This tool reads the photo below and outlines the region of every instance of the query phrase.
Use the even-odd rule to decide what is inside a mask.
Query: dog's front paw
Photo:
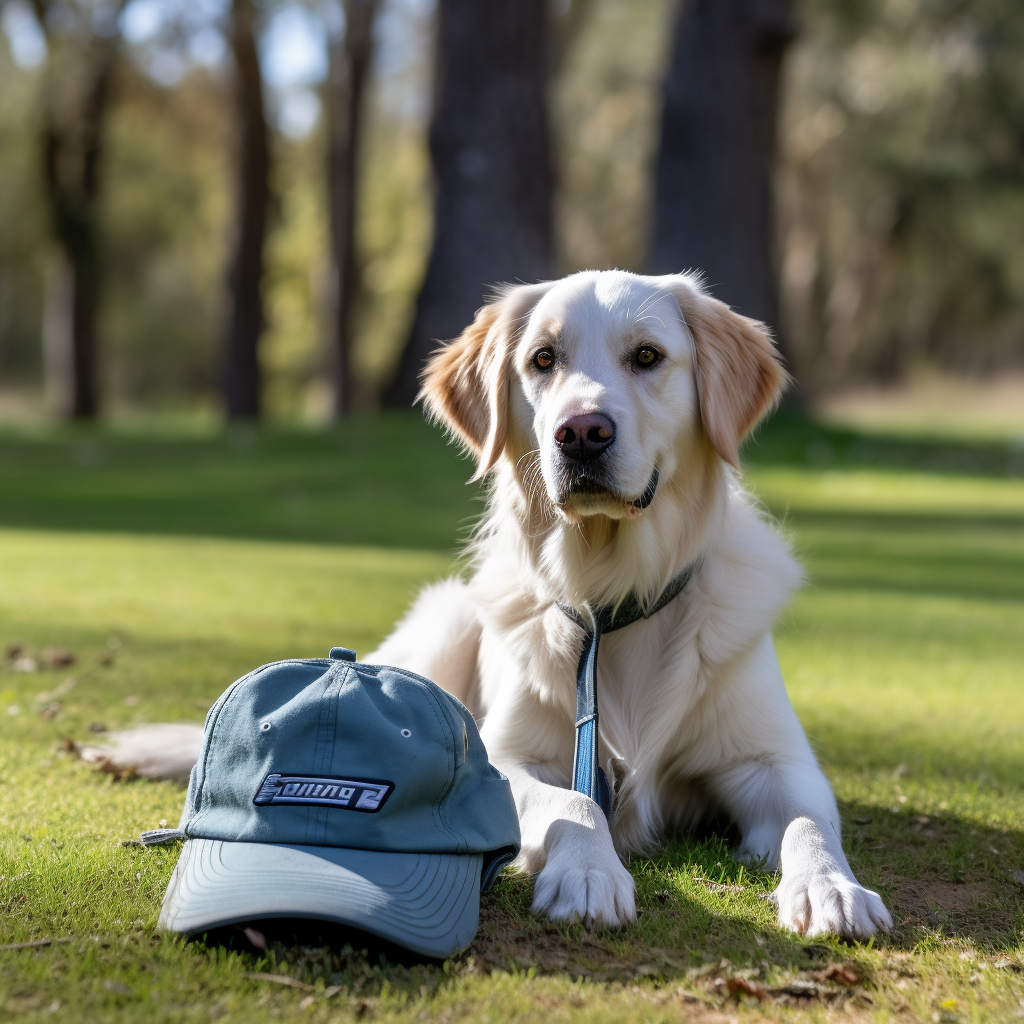
[[[840,873],[835,871],[790,876],[784,875],[775,895],[778,904],[780,923],[785,927],[806,937],[812,937],[829,933],[845,938],[867,940],[878,932],[891,930],[893,922],[879,895]]]
[[[613,853],[608,863],[595,863],[565,855],[551,858],[536,879],[532,912],[546,914],[554,921],[570,921],[578,919],[589,929],[599,926],[619,927],[636,920],[634,879]]]

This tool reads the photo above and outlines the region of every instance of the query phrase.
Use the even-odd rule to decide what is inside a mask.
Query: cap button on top
[[[356,651],[354,650],[342,647],[335,647],[330,650],[330,659],[335,660],[342,660],[355,662],[357,657]]]

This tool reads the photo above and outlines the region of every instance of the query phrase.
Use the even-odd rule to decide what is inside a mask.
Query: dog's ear
[[[423,373],[423,383],[418,399],[423,401],[429,416],[444,423],[475,457],[478,466],[472,480],[480,479],[495,465],[505,447],[512,357],[515,344],[533,308],[552,283],[502,288],[492,300],[478,311],[473,323],[457,338],[445,344],[432,355]]]
[[[714,447],[726,462],[738,468],[740,442],[777,402],[789,380],[767,326],[736,313],[724,303],[706,294],[696,278],[687,274],[669,279],[669,288],[677,299],[685,321],[694,339],[696,352],[696,374],[702,424]]]

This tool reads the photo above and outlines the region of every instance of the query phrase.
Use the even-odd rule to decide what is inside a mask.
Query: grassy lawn
[[[261,662],[289,656],[323,656],[333,644],[370,650],[422,583],[450,569],[457,540],[480,507],[465,466],[436,434],[411,416],[361,420],[334,432],[234,431],[218,436],[151,431],[0,432],[0,647],[20,646],[0,667],[0,1019],[21,1021],[508,1020],[655,1021],[732,1019],[1002,1021],[1024,1016],[1024,883],[1024,752],[1024,452],[1010,441],[883,435],[778,417],[747,451],[750,483],[792,536],[810,576],[776,634],[790,693],[841,800],[848,854],[861,881],[882,891],[898,924],[892,937],[869,947],[800,941],[773,926],[772,876],[742,870],[719,839],[674,841],[651,861],[634,861],[641,918],[619,934],[553,927],[529,917],[530,883],[506,874],[484,902],[478,939],[466,953],[442,965],[403,960],[386,950],[278,936],[260,953],[235,934],[223,944],[186,943],[155,932],[158,907],[178,851],[121,845],[142,830],[177,821],[183,793],[171,784],[117,781],[94,773],[61,750],[61,742],[136,723],[197,719],[230,681]],[[55,647],[74,653],[74,665],[52,668]]]

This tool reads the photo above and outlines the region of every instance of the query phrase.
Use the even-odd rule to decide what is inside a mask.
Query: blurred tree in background
[[[783,55],[795,32],[789,0],[689,0],[679,6],[672,56],[665,77],[650,266],[654,273],[669,273],[691,267],[701,269],[712,292],[746,315],[778,328],[777,285],[774,269],[774,205],[773,186],[780,73]]]
[[[263,274],[244,311],[259,324],[260,405],[272,417],[325,419],[346,409],[373,408],[413,337],[420,355],[407,359],[404,399],[423,351],[461,328],[490,282],[595,267],[682,269],[702,263],[720,297],[754,312],[753,300],[715,266],[713,250],[663,249],[662,241],[696,243],[695,228],[672,229],[681,201],[706,214],[708,243],[752,255],[750,266],[779,281],[777,325],[808,398],[863,381],[896,381],[922,364],[984,373],[1024,361],[1024,8],[1014,0],[790,0],[796,34],[782,61],[774,165],[774,230],[739,246],[724,214],[767,191],[769,146],[743,146],[726,130],[725,90],[708,91],[695,109],[672,99],[689,68],[672,60],[673,42],[707,10],[705,0],[560,0],[514,5],[522,33],[495,7],[450,0],[381,0],[358,32],[343,0],[247,0],[256,12],[253,46],[262,82],[268,172]],[[81,39],[26,0],[0,2],[0,413],[39,407],[44,373],[45,294],[59,246],[40,152],[56,50],[68,46],[61,68],[86,67],[93,42],[105,38],[113,60],[89,206],[101,299],[96,313],[97,389],[112,412],[217,409],[237,220],[239,119],[232,92],[231,0],[129,0],[114,25],[88,17]],[[783,1],[728,0],[736,31],[699,50],[720,73],[750,39],[751,18]],[[665,172],[665,163],[685,133],[738,176],[712,175],[696,187]],[[506,208],[480,199],[488,187],[510,193],[489,171],[469,184],[475,150],[516,172],[507,179],[523,190]],[[434,73],[484,9],[490,13],[475,29],[484,67],[458,65],[456,79]],[[422,319],[449,289],[463,289],[461,313],[428,327]],[[511,113],[526,118],[535,141],[509,146]],[[65,10],[96,11],[115,0],[46,0]],[[468,244],[446,257],[447,281],[429,277],[454,238]],[[90,91],[74,86],[67,110],[84,110]],[[739,230],[765,224],[762,213],[739,217]],[[454,109],[460,89],[481,102]],[[426,135],[434,117],[433,176]],[[75,148],[89,123],[76,114]],[[511,241],[530,236],[533,256]],[[501,80],[522,93],[503,100]],[[785,31],[766,56],[777,62]],[[733,182],[758,180],[748,196]]]
[[[803,9],[803,41],[790,64],[783,115],[779,190],[784,320],[799,375],[810,394],[855,380],[895,381],[922,362],[959,371],[987,372],[1024,361],[1024,7],[1014,0],[807,0]]]
[[[40,96],[40,169],[53,243],[47,261],[41,340],[50,410],[62,418],[89,419],[98,412],[97,347],[96,323],[102,274],[100,189],[106,122],[117,53],[118,20],[125,1],[89,3],[33,0],[33,9],[48,50]]]
[[[512,280],[531,281],[551,277],[554,266],[552,228],[553,171],[547,112],[549,11],[545,0],[439,0],[433,112],[430,130],[430,149],[434,178],[434,227],[433,244],[410,335],[399,361],[396,376],[384,395],[388,405],[410,406],[419,390],[420,369],[439,340],[456,336],[483,303],[487,289],[495,283]]]
[[[327,8],[328,20],[343,24],[328,24],[328,72],[326,84],[327,188],[329,197],[331,250],[330,320],[333,339],[332,356],[334,381],[333,410],[337,418],[351,412],[355,388],[352,370],[352,341],[355,298],[359,286],[355,238],[358,158],[362,138],[364,96],[373,53],[373,30],[379,0],[345,0],[343,9]]]
[[[235,213],[227,289],[228,312],[223,347],[222,382],[226,415],[231,419],[259,417],[261,411],[262,379],[259,357],[259,342],[265,326],[263,307],[264,246],[270,197],[270,159],[269,132],[264,107],[262,78],[256,41],[258,12],[252,0],[231,0],[229,35],[234,62],[234,191]]]

